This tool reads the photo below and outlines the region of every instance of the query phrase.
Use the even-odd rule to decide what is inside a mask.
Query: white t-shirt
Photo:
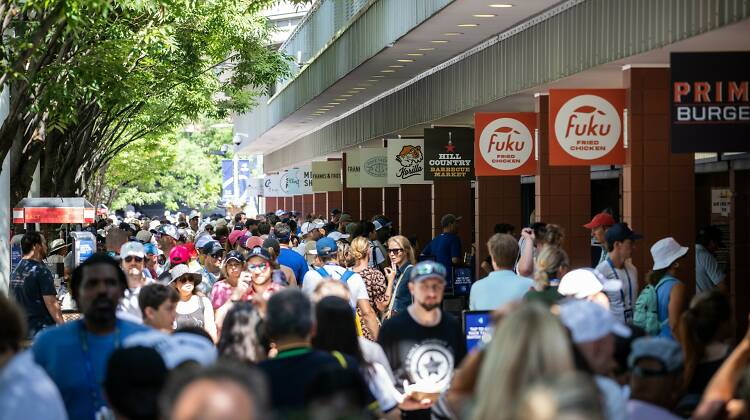
[[[622,282],[622,289],[606,293],[610,301],[610,310],[615,317],[621,322],[626,323],[632,323],[632,319],[634,304],[638,296],[638,274],[636,268],[631,263],[626,261],[623,268],[617,268],[613,271],[613,265],[610,265],[609,260],[605,260],[596,267],[596,270],[604,276],[608,280],[618,280]],[[627,321],[624,316],[627,310],[629,315]]]
[[[364,282],[360,274],[354,273],[347,280],[347,285],[351,294],[350,301],[352,307],[356,309],[357,300],[369,300],[369,296]],[[323,278],[317,270],[308,270],[303,279],[302,291],[311,296],[317,286]],[[346,269],[340,266],[333,264],[326,264],[323,268],[329,275],[332,279],[340,280]]]

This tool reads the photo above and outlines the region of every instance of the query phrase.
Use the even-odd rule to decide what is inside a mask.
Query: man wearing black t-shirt
[[[446,281],[447,273],[445,267],[439,263],[428,261],[418,263],[412,270],[408,286],[414,302],[403,312],[383,323],[378,339],[386,354],[396,377],[396,386],[400,389],[406,379],[418,389],[427,392],[445,391],[449,386],[454,368],[460,363],[466,353],[465,342],[457,319],[440,308]],[[403,411],[403,419],[430,419],[430,409],[411,411]]]
[[[55,287],[52,273],[43,261],[47,254],[47,248],[44,236],[34,230],[24,234],[21,243],[23,258],[12,274],[10,281],[10,289],[14,298],[24,310],[28,327],[28,338],[32,339],[38,332],[47,327],[64,323]]]
[[[352,357],[338,353],[334,354],[313,349],[310,345],[314,321],[314,314],[312,304],[305,294],[297,288],[289,288],[273,294],[268,302],[265,323],[265,330],[268,337],[276,346],[278,352],[276,357],[259,363],[259,367],[269,379],[272,408],[279,418],[289,418],[297,416],[304,419],[306,402],[305,394],[312,392],[307,387],[323,373],[344,369],[351,371],[356,375],[361,375],[357,362]],[[361,389],[362,394],[367,396],[370,410],[377,411],[377,402],[368,389]]]

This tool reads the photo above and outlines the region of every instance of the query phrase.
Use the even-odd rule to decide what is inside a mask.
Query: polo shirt
[[[471,310],[493,310],[510,302],[523,299],[523,298],[533,285],[533,280],[516,275],[512,270],[499,270],[492,272],[486,277],[473,284],[470,293],[470,301],[469,306]]]

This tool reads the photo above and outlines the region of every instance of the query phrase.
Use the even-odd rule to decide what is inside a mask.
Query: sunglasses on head
[[[138,262],[142,262],[143,260],[143,258],[135,256],[128,256],[124,258],[124,261],[129,263],[134,261]]]

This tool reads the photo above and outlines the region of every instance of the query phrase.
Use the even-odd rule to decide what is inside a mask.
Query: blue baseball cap
[[[156,246],[152,243],[146,243],[148,244],[144,244],[144,253],[147,255],[156,255],[158,254],[158,250]]]
[[[443,282],[447,282],[447,271],[443,264],[433,261],[423,261],[418,263],[412,268],[410,276],[410,281],[416,283],[431,278],[436,278],[442,280]]]
[[[316,242],[316,250],[309,252],[314,255],[318,255],[322,257],[327,257],[336,254],[338,249],[336,242],[333,238],[326,237],[322,238]]]
[[[641,337],[633,341],[631,345],[631,352],[628,358],[628,366],[637,376],[657,376],[680,371],[684,364],[684,358],[682,350],[679,344],[673,340],[662,337]],[[654,359],[661,363],[662,369],[655,371],[646,371],[637,367],[638,361],[645,358]]]

